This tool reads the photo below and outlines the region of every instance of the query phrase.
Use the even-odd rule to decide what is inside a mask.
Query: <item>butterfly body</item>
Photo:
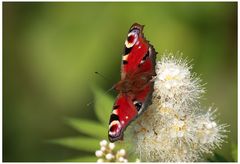
[[[123,138],[123,133],[126,127],[139,115],[143,112],[150,103],[153,90],[153,77],[156,75],[155,70],[155,65],[156,53],[153,47],[144,37],[142,31],[144,27],[136,23],[131,26],[131,27],[128,33],[128,36],[125,42],[125,51],[122,57],[121,75],[121,79],[114,87],[118,94],[115,102],[113,108],[109,123],[109,141],[113,142]]]

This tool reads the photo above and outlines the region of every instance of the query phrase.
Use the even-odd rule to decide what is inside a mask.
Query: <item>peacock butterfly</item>
[[[123,135],[124,131],[129,124],[144,111],[151,102],[154,81],[152,77],[156,76],[155,69],[156,52],[152,45],[144,38],[143,29],[144,26],[136,23],[134,23],[131,27],[128,33],[127,38],[125,42],[125,48],[124,53],[122,57],[121,74],[121,79],[118,83],[114,85],[114,89],[119,93],[114,104],[111,116],[109,122],[109,129],[108,134],[110,142],[114,142],[120,139],[123,139]]]

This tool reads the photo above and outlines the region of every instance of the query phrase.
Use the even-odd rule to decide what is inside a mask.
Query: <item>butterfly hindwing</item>
[[[112,113],[110,117],[109,124],[109,140],[112,142],[116,141],[122,138],[123,138],[123,133],[127,126],[145,110],[149,103],[151,99],[151,95],[152,89],[153,87],[151,83],[149,85],[145,86],[145,88],[141,90],[141,91],[134,95],[130,94],[119,94],[114,104]]]
[[[110,117],[109,124],[109,139],[112,143],[113,142],[122,138],[123,138],[123,133],[127,126],[139,115],[144,111],[145,107],[149,101],[147,99],[151,98],[151,94],[149,94],[151,89],[151,85],[147,85],[144,89],[135,95],[129,94],[119,94],[114,104],[112,113]]]
[[[137,113],[137,111],[130,97],[126,95],[120,94],[117,98],[113,107],[113,109],[112,113],[110,117],[109,126],[109,139],[112,143],[113,142],[122,138],[124,130],[131,121],[132,120],[136,117]]]

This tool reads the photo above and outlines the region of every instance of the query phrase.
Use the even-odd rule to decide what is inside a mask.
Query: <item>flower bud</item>
[[[100,150],[97,150],[95,153],[95,154],[97,157],[101,157],[103,154],[104,153]]]
[[[100,146],[103,147],[107,146],[107,141],[106,140],[102,140],[100,143]]]
[[[109,147],[112,151],[115,147],[115,144],[113,143],[109,143]]]
[[[110,160],[115,157],[110,153],[109,152],[106,156],[107,161],[108,160]]]

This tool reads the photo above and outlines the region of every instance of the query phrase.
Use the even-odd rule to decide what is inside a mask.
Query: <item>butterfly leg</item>
[[[152,76],[152,80],[151,78],[150,82],[154,82],[157,77],[158,76]]]

